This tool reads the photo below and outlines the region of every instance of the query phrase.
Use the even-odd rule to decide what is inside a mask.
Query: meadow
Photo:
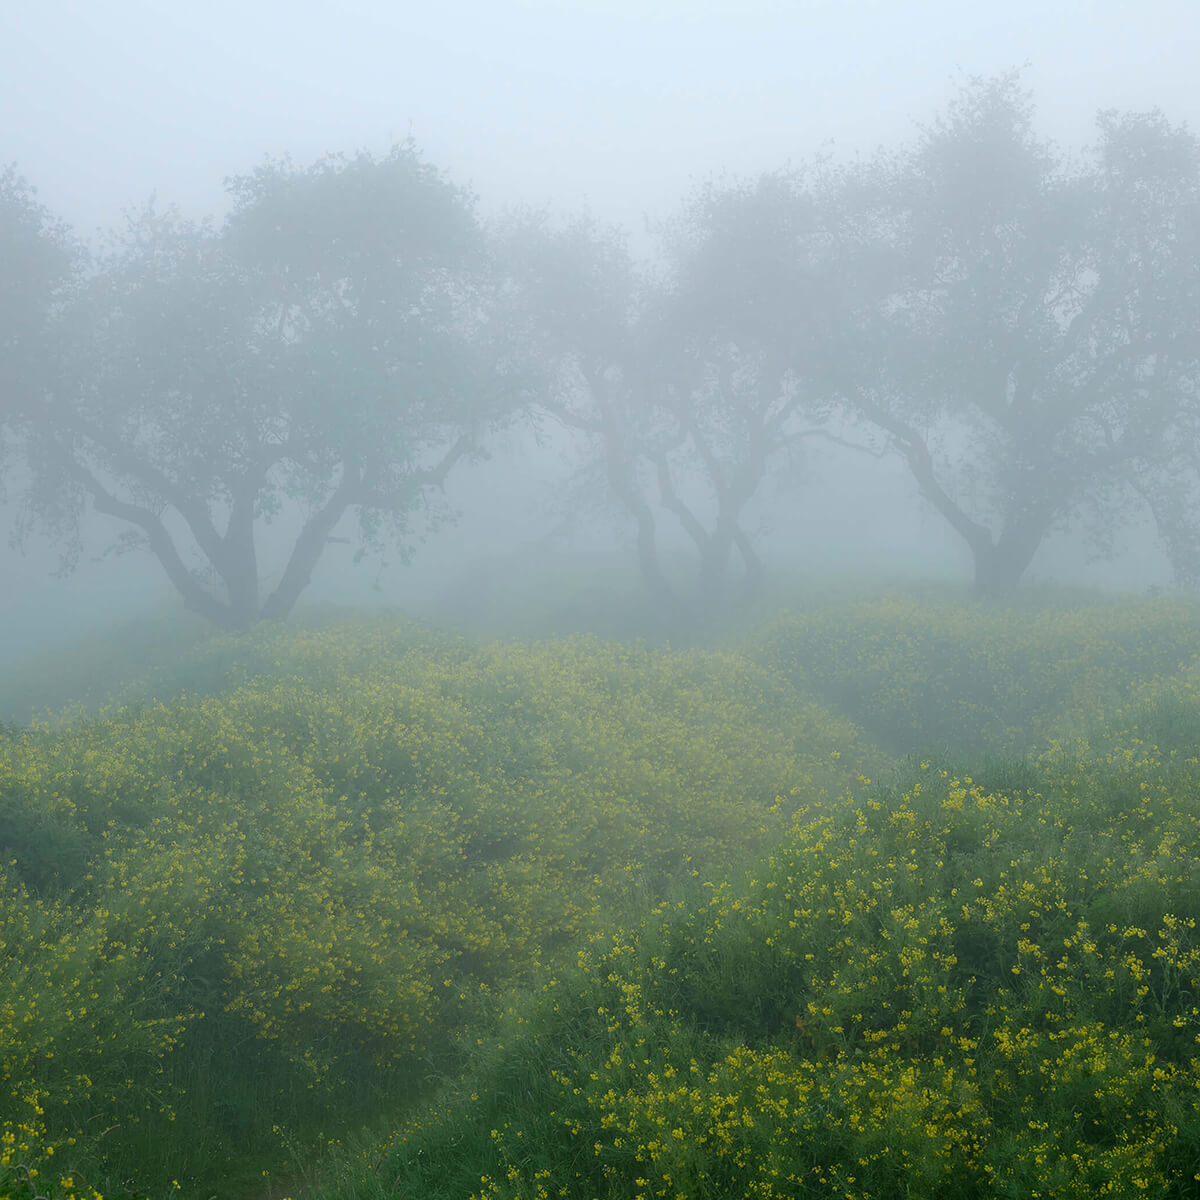
[[[593,636],[487,639],[440,632],[397,616],[324,616],[235,639],[153,633],[110,703],[98,705],[95,682],[62,667],[54,716],[10,718],[0,735],[0,1197],[223,1197],[637,1198],[641,1197],[1200,1196],[1200,607],[1173,597],[977,606],[946,592],[783,605],[737,632],[682,649]]]

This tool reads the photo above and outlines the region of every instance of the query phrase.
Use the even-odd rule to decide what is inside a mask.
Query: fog
[[[231,207],[224,181],[282,155],[302,167],[328,153],[387,152],[410,137],[427,161],[475,194],[485,225],[522,203],[545,207],[564,220],[581,213],[628,230],[635,257],[654,254],[654,234],[706,180],[740,180],[823,157],[848,164],[914,140],[970,78],[1016,70],[1037,105],[1036,129],[1074,155],[1096,141],[1097,110],[1161,111],[1171,123],[1200,124],[1193,46],[1200,18],[1187,0],[978,6],[955,3],[602,3],[281,4],[48,3],[10,7],[0,18],[0,162],[13,162],[46,208],[93,245],[151,195],[189,217],[222,219]],[[633,525],[609,498],[575,490],[588,457],[564,427],[550,420],[537,438],[519,421],[486,439],[487,459],[453,466],[443,494],[456,519],[421,538],[417,519],[411,565],[390,551],[355,565],[352,545],[334,541],[315,567],[303,603],[394,604],[454,619],[479,611],[489,578],[595,564],[636,573]],[[793,576],[970,579],[971,555],[929,505],[901,461],[816,442],[803,445],[796,469],[771,474],[741,516],[769,570]],[[82,520],[82,554],[73,573],[57,577],[58,548],[43,535],[0,553],[0,663],[109,623],[181,605],[158,564],[146,552],[104,557],[121,523],[89,511]],[[1170,584],[1173,575],[1146,514],[1134,512],[1114,527],[1112,554],[1096,559],[1079,529],[1056,530],[1040,544],[1023,578],[1140,591]],[[279,576],[301,518],[287,506],[267,532],[259,567],[264,580]],[[664,517],[657,528],[665,556],[688,545],[678,524]],[[19,490],[20,467],[8,475],[9,496]]]
[[[8,7],[0,53],[5,151],[41,189],[49,205],[83,230],[108,225],[151,191],[198,213],[220,211],[223,179],[273,152],[305,157],[365,146],[380,149],[411,134],[436,162],[477,189],[488,205],[540,199],[632,224],[673,207],[691,180],[721,170],[752,174],[829,145],[851,155],[903,137],[945,101],[954,77],[1025,67],[1049,133],[1071,144],[1089,138],[1097,108],[1162,109],[1180,120],[1198,116],[1189,36],[1196,14],[1187,0],[1151,0],[1134,11],[1117,0],[994,7],[943,2],[804,2],[508,3],[382,4],[215,4],[49,3]]]

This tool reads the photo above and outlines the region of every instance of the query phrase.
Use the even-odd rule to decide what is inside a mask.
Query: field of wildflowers
[[[858,732],[764,669],[732,653],[648,651],[578,639],[551,644],[478,646],[367,623],[213,648],[207,664],[211,693],[143,701],[58,727],[11,731],[0,741],[0,839],[3,849],[0,1099],[8,1129],[34,1101],[50,1134],[75,1139],[83,1162],[127,1173],[130,1186],[230,1170],[279,1125],[302,1125],[379,1094],[395,1105],[415,1094],[466,1023],[479,1019],[497,993],[555,962],[614,913],[633,913],[685,876],[718,874],[731,857],[765,847],[803,797],[833,797],[846,787]],[[158,1172],[134,1171],[159,1145],[173,1147]]]
[[[541,996],[512,1008],[497,1038],[509,1050],[481,1052],[478,1071],[450,1093],[440,1119],[417,1121],[356,1161],[348,1154],[325,1196],[615,1197],[1053,1197],[1200,1196],[1200,758],[1173,742],[1182,728],[1200,729],[1200,678],[1194,673],[1140,692],[1093,740],[1050,744],[1016,782],[1013,767],[995,763],[1001,779],[974,778],[931,760],[914,760],[891,787],[870,787],[798,815],[782,843],[748,876],[658,907],[636,927],[592,938],[573,972],[545,983]]]
[[[480,644],[378,618],[211,642],[103,713],[0,733],[0,1196],[264,1196],[262,1179],[310,1145],[311,1197],[779,1197],[1200,1196],[1200,616],[1178,600],[1023,613],[892,599],[782,616],[723,650],[655,650],[588,639]]]

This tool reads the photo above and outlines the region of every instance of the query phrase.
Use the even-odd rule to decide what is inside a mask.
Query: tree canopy
[[[86,507],[126,523],[122,546],[147,546],[190,607],[231,630],[290,612],[339,522],[352,512],[365,545],[405,536],[411,514],[458,460],[471,453],[505,401],[504,365],[487,335],[487,260],[471,197],[445,179],[407,146],[384,157],[328,158],[306,169],[275,160],[230,183],[234,207],[221,227],[196,223],[149,205],[131,216],[128,226],[78,282],[68,302],[61,361],[41,414],[20,427],[35,480],[24,498],[28,524],[71,537]],[[257,533],[290,504],[302,514],[281,571],[263,597]]]
[[[1127,478],[1146,478],[1166,459],[1168,431],[1196,379],[1197,217],[1200,213],[1200,157],[1194,137],[1158,115],[1100,115],[1098,143],[1080,163],[1069,159],[1034,131],[1032,105],[1014,77],[973,82],[899,163],[890,162],[876,196],[886,212],[882,224],[894,248],[895,273],[876,296],[887,338],[871,382],[858,385],[850,399],[890,440],[909,466],[923,496],[967,544],[974,558],[976,590],[986,595],[1012,590],[1053,528],[1088,519],[1102,540],[1128,504]]]
[[[35,189],[11,167],[0,170],[0,453],[4,434],[34,411],[48,384],[47,368],[55,352],[53,331],[59,304],[81,261],[81,251],[67,231],[38,200]]]
[[[439,519],[438,487],[457,463],[483,451],[487,432],[518,410],[554,420],[587,450],[588,473],[633,532],[641,575],[651,594],[674,614],[692,615],[760,588],[765,569],[756,541],[756,501],[775,472],[807,480],[805,447],[822,438],[899,456],[921,496],[970,551],[979,595],[1011,592],[1054,530],[1084,529],[1101,551],[1132,512],[1149,512],[1181,582],[1200,579],[1200,141],[1159,113],[1100,113],[1094,146],[1070,156],[1038,133],[1033,104],[1016,75],[972,81],[910,144],[843,167],[826,161],[698,186],[639,261],[624,230],[528,210],[485,226],[473,198],[406,144],[385,155],[330,156],[306,167],[276,158],[229,182],[231,212],[217,224],[149,204],[106,244],[87,255],[12,168],[0,174],[0,426],[20,457],[21,532],[58,537],[70,567],[88,511],[120,522],[116,548],[148,548],[189,606],[229,630],[290,612],[333,535],[351,519],[362,551],[411,542],[415,523]],[[264,557],[262,528],[273,520],[289,534],[281,562]],[[668,532],[693,555],[691,580],[663,558]],[[815,488],[788,501],[819,511],[826,498]]]

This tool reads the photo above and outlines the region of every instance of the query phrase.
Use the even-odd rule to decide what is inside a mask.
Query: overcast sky
[[[971,0],[626,0],[345,0],[317,3],[295,0],[0,0],[0,162],[15,161],[49,205],[84,232],[117,221],[123,208],[154,193],[196,215],[222,209],[224,176],[247,170],[266,154],[290,153],[302,162],[327,151],[384,148],[410,134],[430,158],[479,192],[487,209],[512,201],[546,202],[638,226],[644,213],[664,215],[696,180],[720,170],[748,173],[806,158],[822,148],[849,155],[905,138],[947,100],[959,78],[1023,66],[1049,133],[1067,143],[1085,142],[1097,107],[1161,108],[1174,118],[1200,124],[1196,71],[1200,5],[1196,0],[1009,0],[993,7]]]

